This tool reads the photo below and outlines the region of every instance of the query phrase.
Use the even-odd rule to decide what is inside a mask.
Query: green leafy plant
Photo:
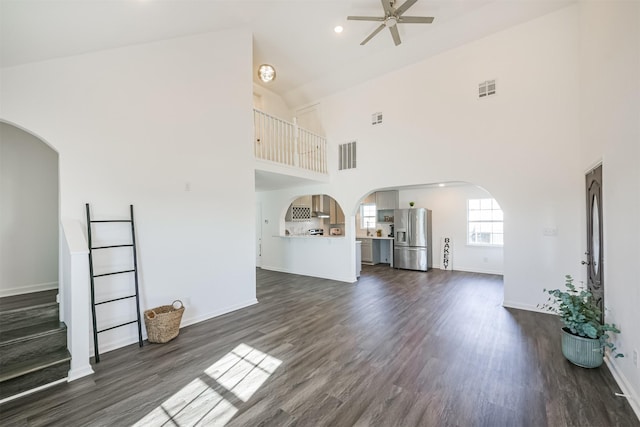
[[[556,289],[552,290],[544,289],[550,296],[546,303],[538,306],[543,309],[560,315],[567,331],[575,335],[595,339],[599,339],[603,350],[606,346],[616,358],[624,356],[616,351],[616,347],[608,340],[610,339],[609,332],[620,333],[620,331],[615,324],[600,323],[601,311],[597,305],[592,293],[587,290],[577,290],[573,284],[573,278],[569,275],[565,275],[567,290]]]
[[[414,206],[414,202],[412,201],[409,202],[410,207],[413,207]]]

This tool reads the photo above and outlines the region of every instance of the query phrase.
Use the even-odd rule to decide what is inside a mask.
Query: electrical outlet
[[[636,368],[638,367],[638,351],[639,350],[635,349],[633,351],[633,363]]]

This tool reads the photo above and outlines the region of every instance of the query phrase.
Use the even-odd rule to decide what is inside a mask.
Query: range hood
[[[312,195],[312,217],[323,218],[330,218],[330,197],[326,195]]]

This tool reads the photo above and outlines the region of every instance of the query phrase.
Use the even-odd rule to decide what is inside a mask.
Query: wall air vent
[[[372,114],[372,125],[381,124],[383,116],[381,112],[377,112],[377,113]]]
[[[478,91],[479,98],[483,98],[491,95],[495,95],[496,91],[496,81],[494,80],[490,80],[480,83],[479,84],[479,93]]]
[[[356,168],[356,141],[355,141],[339,145],[339,170],[352,169]]]

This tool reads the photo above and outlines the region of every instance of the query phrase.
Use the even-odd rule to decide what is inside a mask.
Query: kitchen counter
[[[346,237],[343,235],[332,235],[334,236],[328,235],[274,235],[273,237],[287,238],[298,239],[323,239],[321,238],[328,239],[343,239]]]
[[[394,240],[394,237],[382,236],[383,237],[373,236],[356,236],[356,239],[368,239],[387,240]]]

